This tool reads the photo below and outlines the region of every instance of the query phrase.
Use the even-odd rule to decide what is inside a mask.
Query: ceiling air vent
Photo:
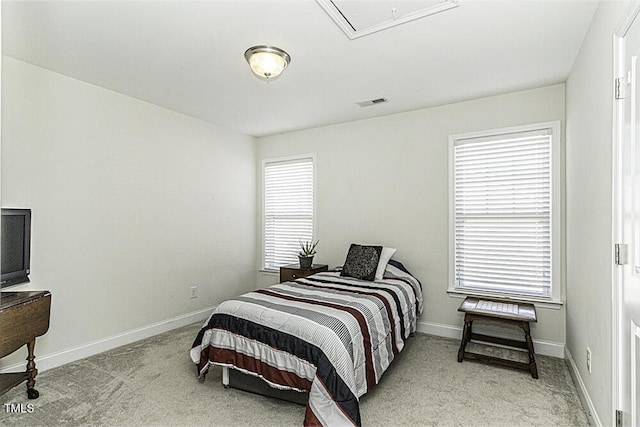
[[[388,99],[384,98],[379,98],[375,99],[366,101],[358,102],[357,104],[361,107],[366,107],[379,104],[388,102]]]
[[[451,9],[458,6],[458,0],[378,0],[374,1],[344,0],[315,0],[343,31],[350,39],[354,39],[420,18]]]

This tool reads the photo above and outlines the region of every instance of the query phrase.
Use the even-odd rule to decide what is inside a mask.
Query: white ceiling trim
[[[355,28],[350,22],[347,17],[347,13],[343,10],[332,0],[315,0],[347,36],[352,40],[406,23],[421,18],[458,7],[458,0],[443,0],[433,5],[399,16],[395,14],[396,9],[391,8],[388,12],[392,14],[391,18],[385,18],[377,24],[362,28]],[[359,7],[367,7],[367,2],[357,2]]]

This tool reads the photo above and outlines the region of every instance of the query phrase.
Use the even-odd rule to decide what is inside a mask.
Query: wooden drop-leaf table
[[[28,353],[26,371],[0,374],[0,396],[22,382],[26,381],[28,399],[36,399],[39,395],[38,391],[34,388],[37,371],[34,359],[35,338],[46,333],[49,327],[51,297],[51,293],[47,291],[20,291],[16,292],[0,292],[0,359],[26,345]]]

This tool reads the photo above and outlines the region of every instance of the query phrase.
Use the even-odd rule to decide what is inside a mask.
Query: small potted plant
[[[311,268],[316,251],[315,249],[319,241],[319,240],[314,241],[309,241],[300,242],[300,250],[298,253],[300,268]]]

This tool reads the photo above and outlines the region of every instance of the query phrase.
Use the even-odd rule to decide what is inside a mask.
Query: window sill
[[[495,298],[503,300],[516,301],[528,303],[532,304],[536,307],[559,310],[565,304],[561,301],[531,297],[512,295],[484,292],[475,292],[459,290],[452,290],[450,289],[446,291],[450,297],[459,298],[465,298],[469,296],[491,298]]]
[[[270,274],[275,275],[279,275],[279,271],[277,270],[273,270],[259,269],[259,273]]]

